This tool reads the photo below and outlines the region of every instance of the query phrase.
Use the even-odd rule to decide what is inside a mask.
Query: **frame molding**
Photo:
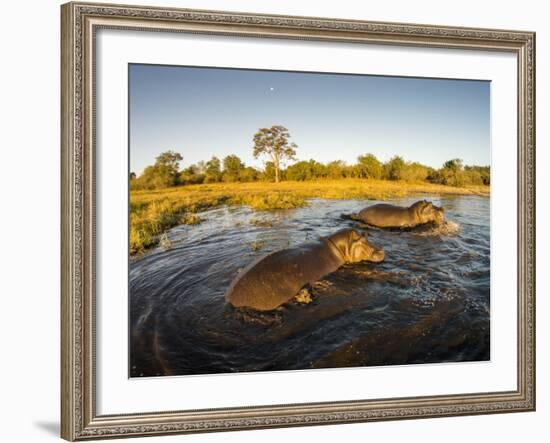
[[[70,441],[102,438],[281,427],[527,411],[535,411],[535,64],[535,34],[530,32],[409,24],[402,24],[319,18],[85,3],[73,2],[61,6],[61,171],[61,352],[61,436]],[[94,49],[95,31],[100,28],[109,28],[158,32],[179,32],[257,37],[437,47],[514,52],[518,59],[518,382],[516,391],[472,394],[282,405],[97,416],[95,405],[95,135],[95,100]]]

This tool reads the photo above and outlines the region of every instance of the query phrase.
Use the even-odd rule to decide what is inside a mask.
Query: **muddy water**
[[[429,199],[445,208],[449,223],[441,228],[428,227],[404,232],[368,229],[369,240],[385,249],[386,259],[382,264],[362,263],[345,266],[314,285],[311,291],[313,301],[308,304],[290,303],[274,312],[260,315],[233,309],[224,303],[224,291],[239,271],[260,255],[329,234],[343,227],[358,226],[354,221],[341,219],[341,213],[355,212],[375,201],[343,200],[311,200],[306,208],[258,213],[244,207],[219,208],[199,214],[205,220],[201,225],[176,227],[168,233],[170,248],[159,247],[142,257],[132,260],[130,267],[130,371],[131,377],[339,367],[489,360],[490,356],[489,316],[490,308],[490,200],[484,197],[458,196]],[[417,199],[394,200],[395,204],[408,205]]]

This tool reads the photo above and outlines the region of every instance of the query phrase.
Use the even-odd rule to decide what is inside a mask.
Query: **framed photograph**
[[[535,35],[531,32],[99,4],[75,2],[61,6],[62,28],[62,438],[74,440],[528,411],[535,410]]]

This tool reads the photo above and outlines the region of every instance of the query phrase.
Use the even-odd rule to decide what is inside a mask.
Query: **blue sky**
[[[260,128],[279,124],[288,128],[292,141],[298,145],[297,156],[299,160],[313,159],[323,162],[338,160],[354,163],[358,155],[372,152],[383,162],[396,155],[435,167],[452,158],[462,158],[466,164],[490,165],[490,82],[484,81],[436,79],[229,69],[131,64],[129,68],[130,120],[130,170],[139,173],[161,152],[168,150],[180,152],[184,158],[182,167],[216,156],[220,158],[236,153],[248,166],[263,167],[263,160],[252,157],[253,135]]]

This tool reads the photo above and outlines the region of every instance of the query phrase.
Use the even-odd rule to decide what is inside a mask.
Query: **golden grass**
[[[339,199],[360,199],[385,200],[415,195],[433,194],[438,195],[489,195],[490,190],[489,186],[477,186],[455,187],[424,182],[415,183],[379,180],[350,179],[320,180],[299,182],[287,181],[279,183],[258,182],[244,183],[218,183],[180,186],[158,190],[130,191],[130,254],[142,252],[149,247],[158,243],[161,234],[171,227],[182,223],[195,224],[201,221],[194,213],[210,208],[222,205],[245,205],[257,210],[286,209],[300,207],[306,205],[306,200],[312,198]]]

